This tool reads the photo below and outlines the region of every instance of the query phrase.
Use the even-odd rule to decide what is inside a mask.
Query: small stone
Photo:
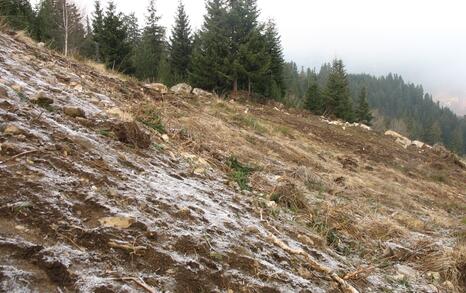
[[[166,85],[159,83],[153,83],[149,84],[145,84],[145,87],[152,89],[163,94],[169,93],[168,92],[168,87]]]
[[[3,133],[6,135],[18,135],[23,133],[23,130],[16,126],[17,125],[11,124],[7,124],[3,130]]]
[[[86,118],[85,112],[81,108],[75,107],[65,107],[64,106],[63,111],[66,115],[74,118],[78,117],[82,118]]]
[[[427,275],[429,278],[430,279],[434,281],[439,281],[441,277],[440,273],[438,272],[428,272]]]
[[[45,47],[45,43],[41,42],[40,42],[36,45],[40,48],[44,48]]]
[[[193,94],[197,96],[198,97],[212,97],[213,95],[213,94],[207,91],[197,88],[196,88],[192,90]]]
[[[21,225],[17,225],[16,227],[15,225],[15,229],[21,231],[26,231],[27,229],[27,228]]]
[[[405,265],[398,264],[394,266],[396,270],[399,275],[403,275],[406,279],[413,280],[417,279],[418,273],[417,271],[410,267]]]
[[[5,98],[9,97],[8,96],[8,92],[5,88],[0,86],[0,97]]]
[[[19,93],[22,92],[22,88],[19,84],[15,84],[10,87],[15,91]]]
[[[189,85],[185,83],[181,83],[172,87],[170,90],[171,91],[176,94],[183,95],[188,95],[191,93],[192,89],[193,88]]]
[[[134,219],[126,217],[106,217],[99,219],[100,224],[104,227],[118,228],[123,229],[129,228],[135,221]]]
[[[167,134],[163,134],[162,137],[163,141],[168,142],[169,142],[169,136]]]
[[[277,204],[275,201],[268,201],[266,204],[266,206],[269,208],[273,208],[271,209],[277,208],[278,205]]]
[[[298,240],[299,240],[304,244],[310,246],[314,246],[314,241],[309,237],[305,235],[300,234],[299,236],[298,234]]]
[[[192,172],[196,175],[201,176],[201,175],[205,175],[206,171],[204,168],[199,168],[201,167],[197,168]]]
[[[54,100],[46,95],[45,92],[41,91],[40,91],[36,93],[36,95],[30,100],[37,104],[43,106],[48,106],[54,103]]]
[[[255,226],[249,226],[246,228],[246,232],[250,234],[260,234],[260,230]]]
[[[453,291],[455,288],[455,287],[452,282],[448,281],[445,281],[443,284],[444,287],[448,288],[448,289]]]

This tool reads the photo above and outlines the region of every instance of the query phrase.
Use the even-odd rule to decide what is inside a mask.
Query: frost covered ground
[[[124,80],[6,35],[0,34],[0,291],[11,292],[354,292],[459,292],[465,288],[464,222],[466,198],[466,172],[454,156],[429,150],[405,150],[386,137],[363,129],[342,130],[300,113],[289,113],[277,107],[225,101],[212,97],[163,95],[131,80]],[[162,118],[168,135],[163,135],[138,122],[136,126],[151,137],[149,147],[138,147],[139,141],[123,141],[115,129],[139,116],[141,106],[155,108]],[[232,178],[226,162],[232,156],[255,167],[250,179],[251,191],[241,191]],[[291,195],[300,197],[293,200],[285,200]]]

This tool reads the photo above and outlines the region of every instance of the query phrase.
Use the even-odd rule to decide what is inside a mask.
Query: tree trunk
[[[233,82],[233,96],[236,97],[238,93],[238,81],[236,77]]]
[[[68,44],[69,26],[69,21],[67,7],[67,1],[65,0],[63,0],[63,18],[64,36],[64,55],[67,56],[68,54]]]

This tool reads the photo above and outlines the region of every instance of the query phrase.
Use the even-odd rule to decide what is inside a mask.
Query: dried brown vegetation
[[[402,148],[384,135],[354,127],[344,129],[322,122],[319,117],[274,103],[264,105],[243,101],[226,101],[217,97],[185,97],[168,94],[163,96],[135,81],[61,56],[44,49],[0,35],[0,62],[5,73],[0,82],[9,91],[0,103],[0,117],[13,126],[8,133],[0,133],[0,187],[0,260],[10,266],[0,266],[0,286],[31,287],[51,291],[59,287],[69,291],[122,291],[127,286],[182,292],[189,288],[194,291],[277,292],[349,290],[406,292],[408,287],[418,293],[433,287],[446,292],[462,292],[465,288],[465,254],[466,172],[456,158],[443,152]],[[27,100],[41,89],[54,98],[54,111],[48,112]],[[129,228],[101,227],[99,219],[123,215],[131,219]],[[397,263],[416,269],[418,276],[407,284],[404,276],[398,278]],[[84,108],[86,118],[74,119],[61,113],[68,104]],[[35,277],[30,283],[24,283],[21,269]],[[80,90],[72,86],[71,77],[79,80]]]

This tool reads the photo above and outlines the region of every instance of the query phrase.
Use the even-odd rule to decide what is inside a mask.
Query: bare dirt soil
[[[79,62],[38,47],[23,36],[0,35],[0,292],[442,292],[464,292],[466,288],[466,168],[454,154],[438,149],[403,148],[390,137],[358,127],[331,125],[306,112],[284,108],[279,104],[264,105],[245,101],[230,101],[211,96],[161,94],[132,79],[102,70],[98,65]]]

